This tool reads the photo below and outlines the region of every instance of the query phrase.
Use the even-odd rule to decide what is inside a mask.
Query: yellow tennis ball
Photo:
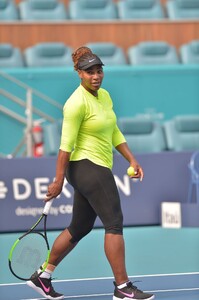
[[[129,176],[134,176],[135,174],[135,170],[131,165],[127,170],[128,177]]]

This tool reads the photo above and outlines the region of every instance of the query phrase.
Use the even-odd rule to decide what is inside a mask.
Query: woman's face
[[[79,70],[78,73],[81,80],[81,83],[84,88],[88,91],[95,96],[97,96],[97,92],[100,87],[101,86],[104,75],[103,69],[101,65],[95,65],[90,68],[86,70]]]

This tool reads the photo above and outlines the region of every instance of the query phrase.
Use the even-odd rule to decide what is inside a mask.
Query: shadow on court
[[[130,278],[138,288],[155,294],[155,299],[158,300],[199,300],[199,273],[180,273],[178,274],[160,274],[156,275],[134,276]],[[65,299],[71,299],[89,300],[93,299],[104,300],[112,300],[113,288],[112,278],[92,278],[90,279],[80,279],[70,280],[54,281],[53,283],[54,289],[65,295]],[[0,285],[0,299],[5,300],[40,300],[45,299],[41,297],[33,290],[24,283],[20,283],[16,284],[4,284]]]

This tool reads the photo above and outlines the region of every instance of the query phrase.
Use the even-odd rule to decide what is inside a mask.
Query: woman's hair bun
[[[74,69],[77,70],[78,70],[78,62],[79,60],[82,56],[91,55],[92,53],[91,49],[85,46],[84,46],[77,48],[72,54],[72,58],[74,65]]]

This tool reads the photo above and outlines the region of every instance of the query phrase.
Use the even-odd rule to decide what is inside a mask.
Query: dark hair
[[[88,57],[93,54],[90,48],[86,47],[87,46],[82,46],[75,50],[72,54],[72,59],[74,64],[74,68],[77,72],[79,63],[80,62],[84,60],[89,58]]]

